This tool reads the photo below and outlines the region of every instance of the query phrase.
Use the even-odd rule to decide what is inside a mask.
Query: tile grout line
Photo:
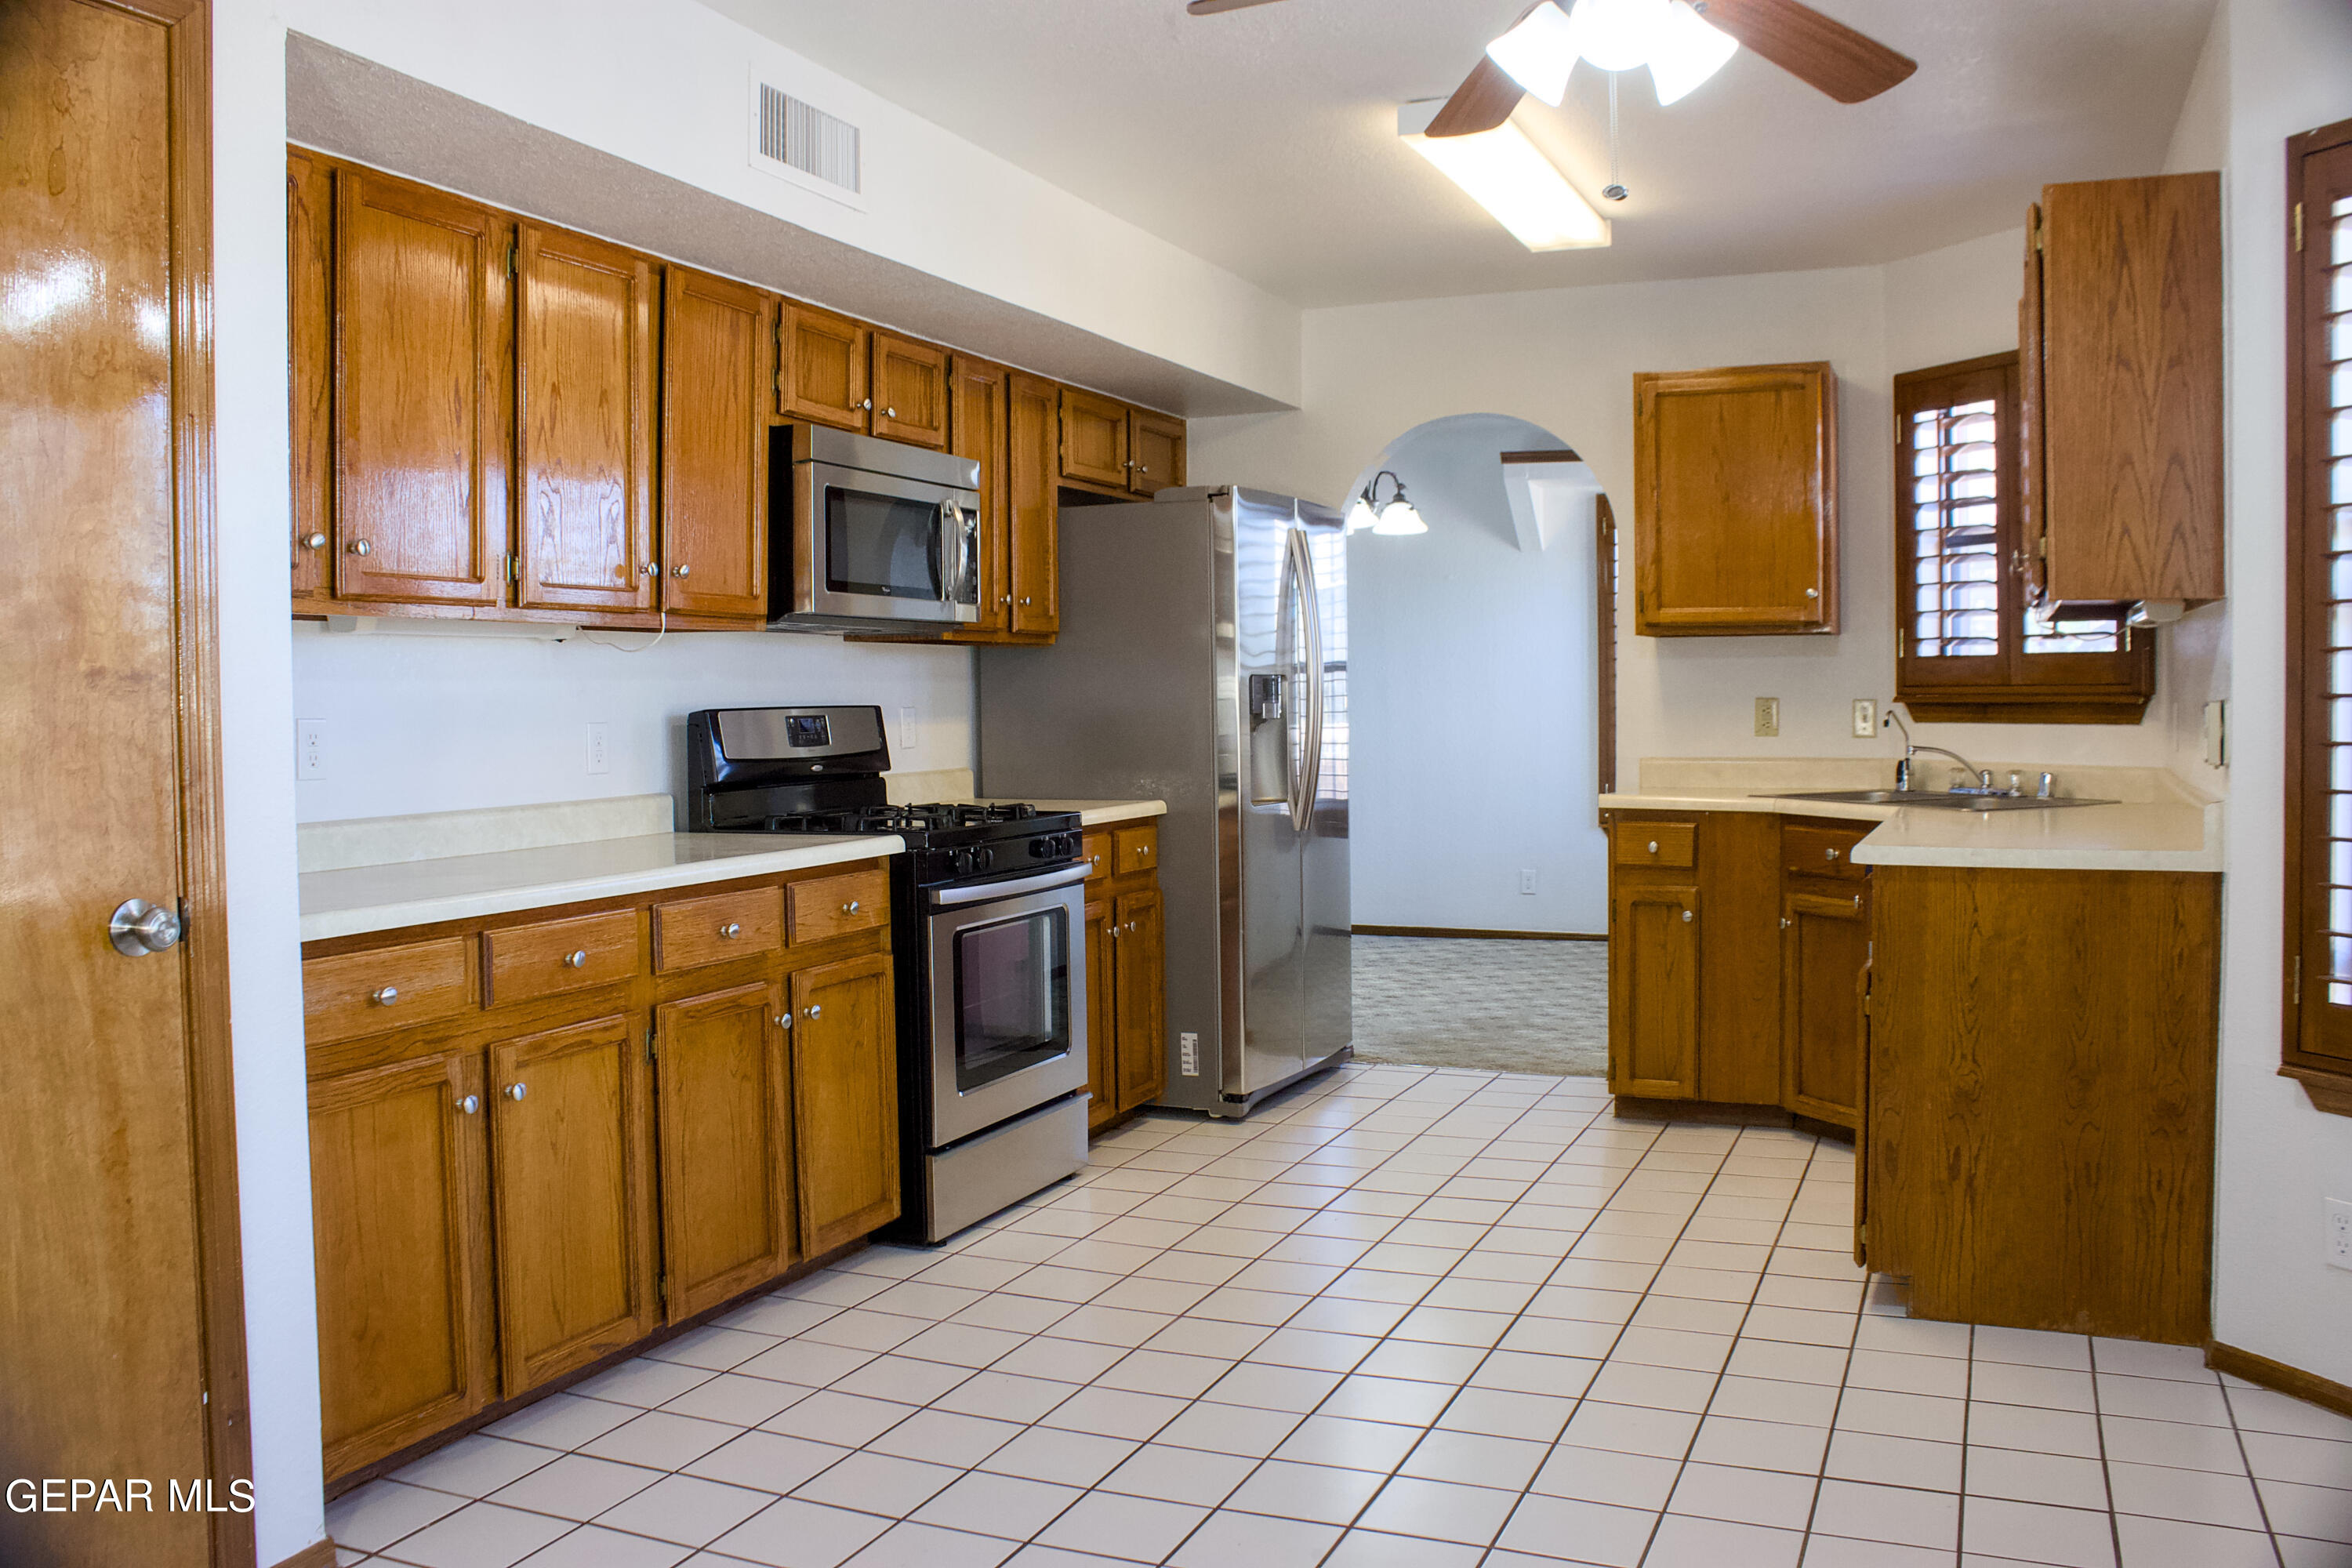
[[[1838,1429],[1837,1423],[1851,1374],[1853,1351],[1859,1339],[1860,1323],[1868,1314],[1872,1280],[1879,1276],[1864,1265],[1861,1291],[1854,1310],[1854,1331],[1848,1342],[1845,1368],[1842,1374],[1837,1394],[1832,1402],[1830,1425],[1824,1433],[1822,1455],[1815,1477],[1814,1497],[1808,1510],[1801,1542],[1801,1558],[1810,1548],[1822,1489],[1828,1478],[1827,1468]]]
[[[2231,1435],[2255,1500],[2257,1513],[2270,1543],[2274,1559],[2284,1565],[2284,1547],[2279,1538],[2279,1532],[2272,1521],[2268,1501],[2252,1467],[2251,1454],[2247,1448],[2243,1428],[2240,1425],[2229,1384],[2217,1373],[2216,1384],[2230,1419]]]

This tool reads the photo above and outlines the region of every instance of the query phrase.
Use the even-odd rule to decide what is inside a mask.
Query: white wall
[[[1516,418],[1468,415],[1410,431],[1377,459],[1403,481],[1430,530],[1421,536],[1351,535],[1349,551],[1351,904],[1356,923],[1601,933],[1607,930],[1605,845],[1596,821],[1593,552],[1589,529],[1558,528],[1548,550],[1522,551],[1506,490],[1501,451],[1558,449],[1562,441]],[[1537,893],[1520,894],[1521,869],[1537,871]]]
[[[2285,653],[2277,607],[2284,602],[2285,205],[2283,142],[2287,136],[2352,116],[2352,10],[2336,0],[2223,0],[2175,151],[2210,153],[2218,119],[2225,129],[2228,309],[2230,585],[2234,612],[2223,626],[2233,732],[2225,916],[2214,1337],[2345,1384],[2352,1383],[2352,1275],[2323,1265],[2324,1197],[2352,1199],[2352,1120],[2314,1111],[2298,1085],[2276,1076],[2282,1026],[2283,801]]]
[[[654,646],[650,634],[602,633],[564,642],[408,635],[342,635],[303,624],[294,631],[295,718],[327,720],[326,777],[296,784],[297,816],[305,822],[683,790],[683,721],[689,710],[716,705],[881,703],[895,770],[972,767],[971,653],[966,648],[848,645],[839,638],[794,634],[673,634]],[[608,773],[587,773],[588,723],[605,723]]]

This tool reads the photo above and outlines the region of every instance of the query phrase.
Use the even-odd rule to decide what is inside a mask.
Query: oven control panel
[[[929,848],[919,852],[916,867],[919,879],[927,883],[974,878],[1041,865],[1074,861],[1080,852],[1080,835],[1074,833],[1047,833],[982,845]]]

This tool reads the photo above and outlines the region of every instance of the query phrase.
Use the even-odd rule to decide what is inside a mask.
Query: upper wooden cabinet
[[[803,305],[787,302],[777,314],[777,383],[779,413],[787,419],[801,419],[866,432],[869,425],[870,329],[856,321]]]
[[[1008,631],[1022,637],[1049,637],[1058,632],[1058,451],[1063,390],[1043,379],[1016,373],[1009,375],[1007,399],[1006,507],[1008,521]]]
[[[331,171],[310,152],[293,148],[288,158],[289,433],[292,594],[297,603],[325,595],[331,584],[333,492],[332,364],[333,330],[331,309],[333,193]]]
[[[503,600],[507,546],[512,345],[509,268],[512,223],[486,206],[368,172],[338,170],[333,300],[334,592],[341,599],[392,599],[443,605],[491,605]]]
[[[656,304],[652,266],[646,258],[615,246],[528,223],[520,226],[517,247],[515,362],[518,411],[515,461],[520,502],[516,603],[527,608],[644,609],[654,605],[654,316]]]
[[[938,449],[949,446],[950,429],[949,355],[939,347],[877,331],[871,334],[871,435]]]
[[[1186,427],[1183,421],[1138,409],[1131,412],[1129,422],[1129,454],[1134,466],[1129,487],[1138,494],[1149,496],[1163,489],[1182,486],[1186,481]]]
[[[2222,521],[2222,286],[2219,174],[2207,173],[2048,185],[2029,215],[2025,284],[2021,319],[2024,426],[2021,473],[2031,587],[2037,599],[2058,603],[2211,602],[2225,592]]]
[[[1064,388],[1060,399],[1060,447],[1059,470],[1061,479],[1120,489],[1127,489],[1129,474],[1129,411],[1125,404],[1074,388]]]
[[[765,618],[767,605],[767,472],[770,424],[766,402],[774,306],[771,297],[753,288],[673,266],[667,269],[662,341],[661,555],[663,604],[672,611],[757,623]]]
[[[972,626],[950,635],[954,641],[994,641],[1006,633],[1011,602],[1011,536],[1007,484],[1008,434],[1007,374],[1001,366],[962,355],[954,355],[949,374],[950,449],[954,455],[978,462],[981,519],[978,550],[980,574],[978,619]]]
[[[1636,632],[1648,636],[1759,635],[1833,632],[1837,629],[1836,382],[1828,363],[1821,363],[1635,375]]]

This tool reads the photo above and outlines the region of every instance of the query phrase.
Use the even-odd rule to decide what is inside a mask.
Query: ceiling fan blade
[[[1748,48],[1842,103],[1858,103],[1890,89],[1917,70],[1916,62],[1795,0],[1705,0],[1697,7],[1705,20]]]
[[[1506,122],[1524,94],[1523,88],[1483,53],[1474,69],[1432,120],[1424,133],[1433,138],[1471,135],[1496,129]]]
[[[1189,0],[1186,8],[1188,13],[1194,16],[1211,16],[1259,5],[1272,3],[1272,0]]]

